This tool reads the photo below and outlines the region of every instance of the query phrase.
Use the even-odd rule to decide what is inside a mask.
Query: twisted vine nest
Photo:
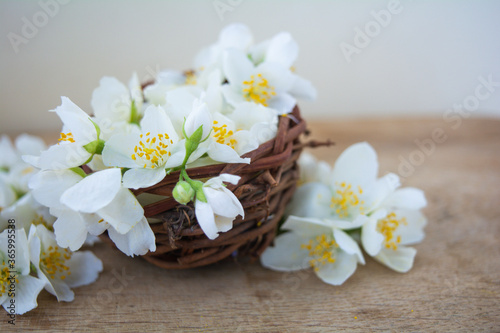
[[[298,166],[296,162],[304,146],[318,146],[326,143],[311,142],[307,144],[300,144],[299,136],[306,131],[306,123],[301,117],[297,106],[289,116],[280,116],[276,137],[242,156],[251,158],[251,164],[218,164],[188,169],[187,172],[192,179],[202,179],[215,177],[225,172],[242,177],[237,185],[228,184],[227,188],[232,191],[240,201],[245,211],[245,218],[238,216],[233,223],[233,228],[227,232],[219,234],[218,238],[211,240],[206,237],[196,220],[193,204],[181,205],[172,198],[172,191],[179,178],[179,172],[174,172],[167,176],[159,183],[153,186],[133,191],[136,196],[145,193],[167,196],[163,200],[144,206],[145,217],[160,219],[161,223],[150,224],[156,238],[156,252],[148,252],[143,258],[160,267],[170,269],[183,269],[208,265],[222,260],[232,255],[258,257],[273,240],[287,204],[294,193],[299,176]]]

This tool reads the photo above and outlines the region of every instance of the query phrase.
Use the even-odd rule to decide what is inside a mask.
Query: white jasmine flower
[[[33,177],[30,186],[34,197],[41,203],[49,207],[51,212],[57,219],[53,225],[57,241],[60,247],[68,247],[73,251],[77,250],[83,245],[89,234],[96,236],[107,230],[110,237],[121,251],[130,256],[143,254],[156,249],[154,235],[144,215],[143,209],[133,194],[121,185],[121,174],[120,169],[114,168],[93,173],[85,178],[71,170],[49,171],[43,171]]]
[[[377,210],[372,214],[369,219],[362,227],[361,240],[365,251],[383,264],[396,271],[401,272],[406,272],[411,269],[416,253],[416,249],[405,246],[421,242],[425,236],[423,230],[426,224],[426,219],[420,211],[426,205],[426,201],[423,192],[415,188],[402,188],[388,195]]]
[[[358,263],[364,264],[365,262],[360,249],[356,242],[345,232],[335,227],[335,224],[317,219],[301,218],[290,216],[281,228],[289,231],[276,237],[274,241],[274,246],[266,249],[260,258],[263,266],[280,271],[293,271],[312,267],[317,276],[325,282],[334,285],[340,285],[354,273]]]
[[[67,249],[60,248],[57,244],[54,234],[48,231],[43,225],[39,225],[30,229],[29,242],[31,257],[31,261],[36,268],[39,278],[45,282],[45,289],[50,293],[56,296],[59,301],[64,301],[69,302],[74,300],[74,294],[71,288],[90,284],[96,281],[99,273],[103,270],[102,262],[90,251],[73,252]]]
[[[43,280],[30,276],[30,256],[27,237],[24,229],[19,229],[15,231],[11,229],[7,229],[0,233],[0,303],[8,313],[23,314],[37,307],[37,296],[44,287],[45,283]],[[15,256],[9,249],[9,239],[15,239]],[[11,283],[16,287],[11,289]]]
[[[195,58],[195,69],[202,69],[204,72],[213,70],[215,68],[222,68],[223,56],[224,51],[228,49],[234,49],[246,53],[252,44],[253,42],[253,37],[251,32],[247,26],[238,23],[234,23],[227,26],[221,31],[217,42],[209,47],[202,50]]]
[[[275,109],[280,114],[286,114],[291,112],[296,103],[296,99],[287,92],[292,88],[293,80],[293,76],[289,69],[278,63],[264,62],[256,66],[249,60],[245,53],[231,48],[224,53],[224,72],[229,83],[222,87],[224,96],[229,103],[235,106],[241,102],[248,101]]]
[[[106,166],[111,166],[129,168],[125,173],[123,177],[123,183],[125,187],[134,189],[151,186],[161,181],[166,175],[166,168],[173,168],[181,165],[184,156],[183,147],[183,142],[179,142],[179,137],[171,121],[165,112],[162,107],[149,106],[146,110],[140,125],[142,133],[118,134],[113,136],[107,141],[102,153],[103,161]]]
[[[191,71],[187,72],[184,72],[176,70],[166,70],[159,72],[154,83],[147,86],[144,90],[144,95],[148,102],[158,106],[167,104],[167,96],[168,92],[177,88],[187,85],[196,85],[197,83],[196,73]]]
[[[378,166],[376,153],[368,143],[358,143],[347,148],[339,157],[335,163],[332,173],[330,185],[317,182],[307,183],[298,188],[290,205],[290,214],[303,217],[310,217],[340,221],[344,222],[342,229],[356,229],[365,223],[368,214],[372,213],[387,196],[399,186],[399,178],[394,174],[389,174],[377,180]]]
[[[93,91],[91,104],[94,111],[95,121],[99,126],[101,131],[101,139],[106,140],[114,134],[122,132],[127,133],[137,131],[137,126],[143,115],[143,106],[144,100],[141,86],[136,73],[134,73],[131,78],[127,87],[114,77],[103,77],[100,81],[100,86]]]
[[[34,165],[43,170],[57,170],[77,167],[86,163],[93,155],[96,151],[99,141],[99,129],[89,116],[77,106],[68,97],[62,97],[62,104],[54,110],[61,119],[63,123],[63,130],[58,144],[52,146],[47,150],[42,152],[38,161]]]
[[[225,187],[223,182],[228,182],[236,185],[241,177],[227,174],[222,174],[211,179],[204,183],[202,189],[205,201],[203,201],[197,192],[195,204],[195,211],[196,217],[200,226],[209,239],[213,239],[217,238],[219,232],[225,232],[232,229],[232,223],[239,214],[244,219],[244,211],[241,204],[234,194]]]
[[[293,65],[298,57],[299,47],[289,32],[280,32],[271,39],[263,42],[250,49],[250,56],[255,65],[257,65],[264,62],[277,63],[286,68],[293,69]],[[314,100],[317,94],[316,89],[312,86],[311,82],[302,78],[294,73],[292,73],[292,85],[288,92],[295,97],[307,100]]]

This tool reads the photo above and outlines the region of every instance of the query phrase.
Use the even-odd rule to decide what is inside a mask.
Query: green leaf
[[[134,124],[139,125],[140,121],[140,117],[141,118],[134,100],[132,100],[131,106],[130,119],[130,123]]]

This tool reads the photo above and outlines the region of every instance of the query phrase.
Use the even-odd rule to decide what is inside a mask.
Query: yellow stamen
[[[252,101],[258,104],[261,104],[268,107],[268,100],[276,95],[275,88],[269,85],[268,81],[261,73],[257,74],[257,78],[253,75],[251,75],[250,80],[243,81],[244,88],[243,89],[243,93],[247,101]]]
[[[385,218],[378,221],[377,224],[377,231],[384,236],[384,244],[387,249],[397,250],[398,246],[401,242],[401,236],[399,235],[396,236],[395,233],[397,229],[400,225],[408,225],[405,217],[398,219],[395,213],[391,211]]]
[[[330,207],[334,209],[335,213],[341,218],[344,218],[349,216],[353,208],[358,209],[361,214],[364,213],[364,206],[363,208],[364,201],[360,200],[358,196],[362,194],[363,192],[362,188],[359,185],[357,193],[353,190],[351,184],[347,184],[343,181],[340,185],[340,187],[338,183],[335,184],[339,187],[331,199],[331,203]]]

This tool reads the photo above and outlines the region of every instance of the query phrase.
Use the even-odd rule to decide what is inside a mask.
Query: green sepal
[[[139,125],[140,121],[140,117],[141,118],[134,100],[132,100],[131,106],[130,123],[133,124]]]
[[[87,175],[82,168],[78,167],[74,167],[69,169],[70,170],[83,177],[83,178],[87,176]]]

